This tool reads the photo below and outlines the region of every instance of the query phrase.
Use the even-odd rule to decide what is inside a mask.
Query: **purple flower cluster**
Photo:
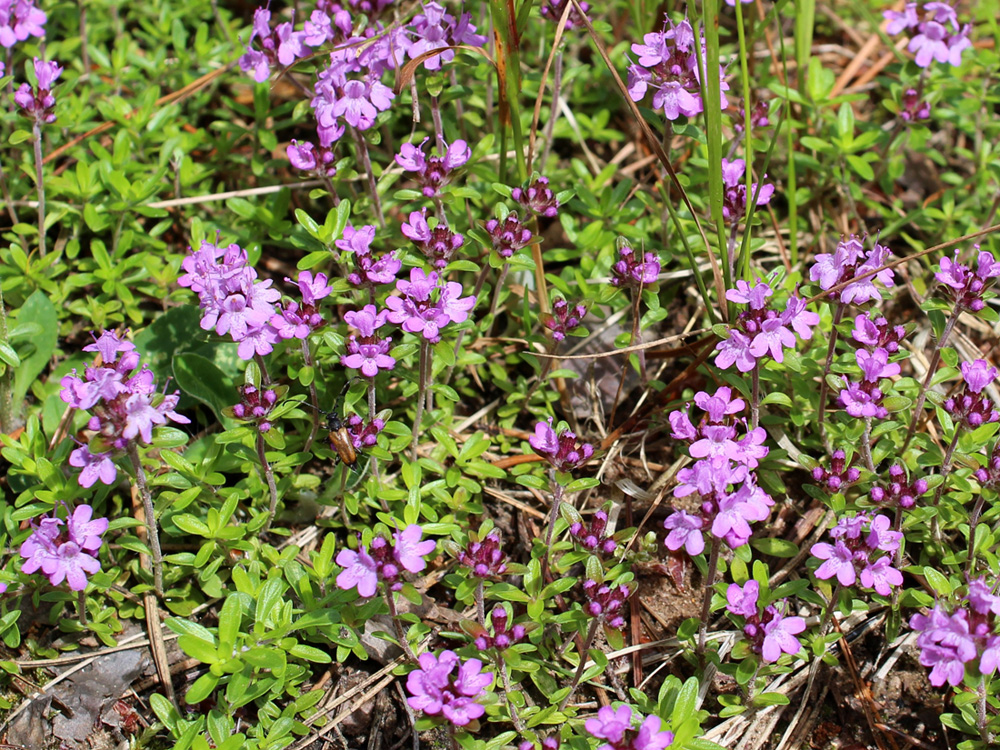
[[[508,259],[516,252],[530,244],[533,236],[531,231],[521,222],[516,211],[511,211],[504,220],[490,219],[485,226],[487,232],[490,236],[494,248],[502,258]]]
[[[1000,440],[994,446],[984,466],[976,470],[974,475],[979,483],[984,487],[995,489],[1000,487]]]
[[[644,719],[638,729],[632,729],[632,708],[627,705],[621,705],[616,709],[611,706],[605,706],[598,710],[597,716],[586,720],[584,726],[587,732],[595,738],[606,740],[605,744],[600,745],[598,750],[664,750],[674,741],[674,733],[662,729],[662,721],[657,715],[650,715]]]
[[[826,290],[843,283],[851,282],[839,292],[839,302],[846,304],[863,304],[872,300],[882,299],[880,293],[875,284],[877,280],[887,287],[893,285],[894,274],[891,269],[883,269],[864,279],[852,280],[881,268],[888,260],[892,253],[888,247],[875,242],[870,252],[865,253],[863,240],[851,235],[848,239],[840,241],[833,254],[820,254],[816,256],[816,261],[810,269],[810,279],[819,283],[821,289]]]
[[[84,347],[84,351],[100,352],[102,362],[86,368],[82,379],[74,372],[62,378],[60,398],[74,408],[92,411],[87,427],[95,433],[88,445],[82,445],[70,454],[69,465],[82,469],[78,481],[81,486],[90,487],[97,481],[111,485],[117,477],[117,470],[112,460],[113,452],[125,450],[129,442],[137,439],[146,444],[152,443],[152,430],[155,425],[163,425],[169,420],[181,424],[188,424],[190,420],[174,411],[180,395],[157,393],[153,372],[144,365],[138,369],[140,356],[132,343],[118,338],[114,331],[106,330],[94,343]]]
[[[509,616],[504,606],[497,606],[491,612],[490,617],[493,630],[492,635],[485,631],[478,634],[474,640],[474,644],[479,651],[483,651],[494,648],[500,651],[504,650],[524,639],[527,631],[525,627],[519,624],[509,627]]]
[[[811,555],[823,561],[815,573],[816,577],[822,579],[836,578],[842,586],[853,586],[857,581],[864,589],[873,589],[882,596],[890,596],[893,587],[903,584],[902,573],[892,566],[894,553],[898,550],[902,536],[900,532],[890,530],[891,522],[888,517],[880,514],[870,517],[863,512],[854,516],[839,519],[837,524],[829,533],[834,543],[815,543],[810,550]]]
[[[345,425],[354,447],[359,450],[373,446],[377,443],[377,436],[386,427],[383,419],[376,417],[369,421],[365,420],[357,414],[351,414],[347,419]]]
[[[697,40],[693,29],[687,18],[676,25],[665,15],[663,31],[645,34],[643,44],[632,44],[632,53],[638,55],[638,63],[629,66],[627,84],[629,95],[635,103],[643,99],[650,88],[655,90],[652,103],[654,111],[662,109],[667,120],[675,120],[682,115],[691,117],[702,112],[703,107],[698,76],[698,54],[704,59],[704,43]],[[721,92],[725,92],[729,88],[724,79],[724,71],[720,65],[719,74]],[[728,105],[725,94],[721,93],[721,108],[725,109]]]
[[[255,354],[264,355],[270,353],[280,337],[278,331],[270,322],[279,314],[275,304],[280,298],[280,292],[271,288],[271,280],[257,281],[257,271],[247,264],[247,252],[235,244],[220,247],[204,241],[200,248],[189,255],[181,264],[185,273],[178,280],[179,285],[190,288],[198,294],[203,312],[201,327],[205,330],[214,330],[219,336],[227,334],[238,344],[238,356],[244,360],[252,359]]]
[[[297,59],[307,56],[309,52],[305,32],[295,32],[292,22],[279,23],[272,30],[271,23],[271,13],[269,9],[261,7],[255,10],[251,34],[247,44],[247,50],[239,59],[240,68],[245,72],[253,74],[255,80],[259,83],[266,81],[270,76],[272,68],[291,66]],[[258,48],[250,48],[256,39]]]
[[[640,260],[631,246],[625,241],[620,241],[618,247],[619,258],[612,268],[611,284],[617,287],[638,289],[656,283],[661,269],[661,263],[655,253],[645,252]]]
[[[856,362],[861,371],[861,381],[848,380],[847,376],[842,376],[845,387],[839,394],[838,399],[850,416],[865,419],[876,418],[883,419],[888,416],[888,411],[882,404],[884,394],[879,386],[882,379],[893,377],[900,374],[900,367],[898,363],[888,363],[888,351],[883,348],[874,348],[874,350],[860,349],[855,353]]]
[[[932,685],[940,687],[947,683],[953,686],[962,684],[968,665],[973,664],[981,676],[993,675],[1000,662],[1000,635],[995,634],[996,615],[1000,614],[1000,599],[982,579],[973,579],[969,584],[967,593],[960,607],[950,614],[940,602],[926,615],[916,614],[910,619],[910,627],[919,633],[917,644],[921,648],[920,664],[932,668],[928,679]]]
[[[281,339],[306,339],[311,332],[326,324],[318,309],[318,302],[331,294],[332,289],[327,282],[327,276],[321,272],[315,276],[309,271],[301,271],[295,283],[302,297],[302,305],[292,300],[283,306],[279,304],[276,313],[270,318],[270,324]],[[291,279],[285,277],[286,282],[293,283]]]
[[[524,208],[537,215],[552,218],[558,215],[559,200],[550,188],[548,178],[538,177],[525,188],[515,187],[511,193],[512,199],[517,202]]]
[[[581,325],[587,311],[586,307],[582,303],[571,307],[565,299],[557,298],[552,304],[551,314],[541,315],[541,323],[552,332],[553,341],[561,341],[565,339],[566,335]]]
[[[724,187],[723,218],[730,223],[738,222],[745,216],[748,199],[745,182],[743,178],[746,171],[746,162],[742,159],[730,160],[723,158],[722,163],[722,172]],[[751,196],[756,195],[756,206],[767,205],[773,196],[775,189],[774,184],[763,184],[758,187],[758,183],[753,183],[751,187]]]
[[[423,13],[416,15],[413,20],[412,31],[416,38],[408,48],[407,53],[411,59],[416,59],[422,55],[444,47],[463,45],[478,47],[484,46],[487,37],[476,33],[476,27],[471,22],[471,15],[467,12],[456,18],[450,14],[437,2],[424,2]],[[423,63],[428,70],[438,70],[443,63],[451,62],[455,55],[455,50],[447,49],[440,54],[428,57]]]
[[[737,281],[736,288],[726,291],[727,300],[748,306],[746,310],[740,312],[728,339],[718,342],[717,349],[716,366],[726,370],[734,364],[740,372],[750,372],[756,365],[758,360],[769,355],[777,362],[783,362],[783,349],[794,347],[796,342],[793,330],[803,341],[812,338],[812,328],[820,322],[818,314],[806,310],[806,301],[795,293],[790,296],[782,313],[771,309],[768,300],[774,293],[768,284],[759,279],[752,288],[745,280]]]
[[[991,399],[981,391],[994,382],[998,373],[997,369],[984,360],[978,359],[971,363],[963,361],[960,366],[964,382],[963,391],[955,397],[947,399],[944,404],[944,408],[953,418],[957,427],[963,427],[970,430],[987,423],[1000,421],[1000,413]]]
[[[902,100],[902,105],[899,112],[899,117],[904,121],[910,123],[920,122],[930,118],[931,111],[930,104],[924,100],[921,100],[919,92],[916,89],[910,88],[903,93]]]
[[[481,578],[499,577],[507,572],[507,557],[503,550],[499,531],[493,529],[481,540],[471,538],[465,549],[461,550],[458,556],[459,562],[468,569],[473,576]]]
[[[622,613],[624,604],[634,590],[625,585],[611,586],[600,584],[592,579],[586,579],[583,584],[584,594],[587,600],[583,610],[592,618],[598,618],[609,627],[620,630],[626,625]]]
[[[29,36],[43,37],[45,32],[44,27],[47,21],[47,17],[45,13],[35,6],[34,0],[0,0],[0,45],[9,49],[18,42],[25,41]]]
[[[485,692],[493,680],[493,672],[482,672],[483,664],[479,659],[472,659],[462,662],[454,652],[445,649],[438,657],[427,651],[418,657],[419,668],[407,676],[407,690],[411,696],[406,701],[412,709],[433,716],[441,715],[454,726],[463,727],[485,714],[485,708],[478,702],[486,698]],[[457,674],[453,674],[457,666]]]
[[[956,66],[961,64],[962,52],[973,45],[968,37],[970,28],[968,24],[960,27],[955,9],[944,2],[933,1],[923,3],[921,7],[915,2],[907,3],[901,12],[890,10],[884,11],[883,15],[889,22],[886,30],[888,34],[895,35],[908,30],[916,30],[916,34],[912,36],[907,49],[915,54],[915,62],[918,66],[927,68],[934,60]]]
[[[93,508],[88,505],[81,505],[64,521],[56,516],[46,517],[33,527],[32,533],[22,544],[19,551],[24,560],[21,571],[28,575],[40,569],[49,577],[51,585],[59,585],[65,580],[72,591],[83,591],[87,584],[87,575],[100,572],[101,566],[95,555],[102,545],[101,536],[108,530],[109,522],[106,518],[93,519]]]
[[[746,543],[751,535],[750,523],[766,520],[774,501],[757,485],[754,470],[769,451],[763,444],[766,437],[765,429],[758,427],[738,437],[736,416],[747,406],[741,398],[732,398],[731,388],[723,386],[710,396],[706,391],[695,394],[695,405],[704,412],[697,427],[691,421],[689,407],[672,412],[669,416],[673,438],[688,442],[690,455],[697,460],[693,466],[680,470],[677,475],[678,483],[673,492],[675,498],[698,494],[702,500],[699,515],[676,509],[663,523],[668,532],[666,547],[673,552],[683,548],[692,556],[700,554],[705,548],[703,529],[707,528],[713,536],[724,541],[734,549]]]
[[[772,604],[761,609],[759,605],[759,582],[751,578],[742,587],[736,583],[730,584],[727,590],[727,610],[733,615],[744,618],[743,631],[754,653],[760,654],[764,662],[773,663],[778,661],[783,653],[792,655],[801,651],[801,644],[796,636],[805,630],[806,622],[802,617],[788,616]]]
[[[268,386],[261,389],[249,384],[237,387],[240,394],[240,402],[232,407],[232,414],[236,419],[255,423],[258,430],[262,433],[268,432],[272,426],[268,418],[278,399],[278,391],[274,388]]]
[[[23,109],[26,114],[32,117],[39,123],[52,123],[57,119],[54,110],[56,100],[51,91],[52,87],[63,71],[63,68],[54,62],[34,58],[33,63],[37,85],[34,89],[29,83],[22,83],[14,95],[15,103]]]
[[[831,466],[829,470],[819,466],[812,468],[812,476],[814,480],[822,485],[830,492],[840,492],[860,478],[860,469],[853,467],[847,467],[845,451],[839,449],[834,451],[831,457]]]
[[[457,324],[466,321],[476,302],[476,296],[462,297],[462,285],[458,282],[443,282],[437,272],[425,273],[421,268],[412,268],[409,280],[397,280],[396,287],[401,296],[389,296],[385,303],[389,310],[387,320],[401,326],[405,332],[421,334],[428,342],[435,343],[440,340],[440,330],[449,323]]]
[[[573,5],[569,0],[542,0],[540,10],[542,16],[554,23],[558,23],[565,11],[567,5]],[[569,12],[565,29],[568,30],[584,25],[584,20],[574,5]],[[584,14],[589,13],[590,7],[587,2],[580,2],[579,5]]]
[[[395,283],[396,276],[403,264],[391,253],[376,257],[371,248],[371,244],[374,240],[376,229],[374,225],[364,225],[359,230],[349,225],[344,229],[343,238],[335,241],[335,246],[342,251],[353,253],[354,271],[347,275],[348,282],[357,287],[373,290],[377,285]]]
[[[771,124],[768,117],[770,108],[769,102],[763,100],[758,100],[756,104],[750,109],[750,120],[751,128],[764,128]],[[745,118],[744,103],[741,99],[733,116],[733,129],[738,134],[742,134],[745,129]]]
[[[946,292],[958,306],[973,312],[981,311],[985,305],[984,294],[994,283],[995,278],[1000,277],[1000,262],[996,261],[992,253],[987,251],[979,251],[979,246],[975,245],[978,254],[976,270],[958,262],[958,251],[956,251],[954,261],[946,256],[940,260],[940,269],[934,276],[944,286]]]
[[[301,143],[294,138],[286,149],[286,155],[293,167],[304,172],[316,172],[321,175],[332,177],[338,173],[335,166],[336,156],[330,144],[321,143],[317,148],[312,142],[306,141]]]
[[[901,326],[891,326],[885,318],[873,311],[871,315],[860,314],[856,317],[851,336],[853,342],[872,351],[880,348],[891,354],[898,352],[900,343],[906,335],[905,327]]]
[[[377,331],[386,323],[387,311],[376,311],[376,307],[370,304],[357,311],[350,311],[344,314],[344,321],[358,332],[349,336],[346,343],[346,354],[341,357],[341,363],[346,367],[358,370],[364,377],[373,378],[381,371],[393,370],[397,361],[389,355],[392,337],[382,338]]]
[[[928,482],[922,478],[907,480],[904,467],[900,464],[893,464],[889,469],[889,481],[885,487],[875,486],[870,490],[869,495],[872,502],[881,505],[895,506],[904,510],[914,507],[917,498],[928,491]]]
[[[464,244],[464,237],[460,234],[451,231],[446,222],[439,222],[432,230],[426,219],[426,209],[409,213],[409,221],[402,224],[402,233],[413,242],[426,259],[437,269],[442,270],[447,266],[456,250]]]
[[[580,443],[574,433],[568,430],[562,430],[557,433],[552,425],[553,421],[551,417],[546,421],[536,423],[534,434],[528,438],[528,442],[537,454],[545,458],[559,472],[570,472],[587,463],[594,453],[594,447],[588,443]]]
[[[472,152],[465,140],[456,140],[450,145],[445,144],[445,152],[443,156],[432,155],[426,156],[423,151],[423,146],[430,139],[426,138],[420,145],[405,143],[401,146],[400,153],[395,156],[395,162],[405,170],[416,174],[416,180],[421,186],[423,194],[428,197],[439,195],[441,187],[448,184],[451,178],[451,173],[465,165],[471,157]]]
[[[579,521],[570,525],[570,534],[583,548],[590,552],[596,552],[608,556],[613,555],[617,549],[617,544],[613,538],[605,535],[608,523],[608,514],[603,510],[597,510],[593,515],[589,525]]]
[[[421,572],[426,566],[425,556],[431,554],[437,545],[433,540],[421,540],[423,532],[420,526],[412,524],[401,531],[394,532],[392,543],[381,535],[372,539],[370,551],[360,544],[357,551],[344,548],[337,554],[336,563],[344,569],[335,580],[339,589],[348,590],[356,587],[360,596],[366,598],[374,595],[380,581],[393,591],[402,589],[402,574],[404,570],[413,573]]]

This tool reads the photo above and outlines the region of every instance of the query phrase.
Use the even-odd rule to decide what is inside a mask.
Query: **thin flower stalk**
[[[36,119],[32,126],[35,168],[36,172],[36,184],[38,208],[39,255],[43,258],[46,254],[45,217],[45,192],[43,178],[42,137],[40,122]]]
[[[555,125],[559,114],[563,67],[563,53],[561,45],[556,55],[554,61],[552,92],[552,102],[550,114],[544,134],[545,141],[539,167],[544,170],[552,147]]]
[[[861,443],[862,453],[866,466],[871,472],[875,472],[875,465],[871,449],[872,417],[865,417],[865,428]]]
[[[315,381],[311,380],[309,386],[310,403],[313,408],[313,416],[312,423],[309,434],[302,452],[309,452],[312,445],[318,432],[320,416],[322,412],[319,406],[317,391],[315,385]],[[314,369],[314,364],[309,346],[308,339],[302,339],[300,344],[304,363],[309,369]],[[373,414],[368,417],[373,418]]]
[[[426,338],[421,338],[418,369],[418,375],[419,381],[411,445],[411,460],[416,461],[418,457],[418,448],[421,424],[424,408],[425,395],[428,387],[428,379],[427,374],[430,357],[430,345]]]
[[[941,335],[936,342],[928,366],[928,370],[914,406],[911,421],[906,438],[900,453],[905,451],[912,439],[921,420],[923,406],[932,380],[935,374],[940,360],[941,352],[947,341],[962,312],[962,307],[956,304],[952,314],[947,321]]]
[[[373,171],[369,152],[367,142],[364,137],[358,129],[352,127],[351,129],[354,135],[358,154],[362,166],[366,173],[369,191],[373,204],[380,229],[385,230],[386,226],[380,197],[378,193],[376,180]]]
[[[383,587],[386,600],[390,615],[400,646],[409,660],[414,664],[420,663],[407,638],[398,614],[394,599],[394,594],[390,586]]]
[[[823,373],[820,383],[820,393],[817,420],[818,429],[823,440],[827,453],[831,453],[832,449],[825,428],[825,410],[829,386],[826,378],[830,374],[838,337],[838,326],[842,319],[847,307],[845,303],[838,301],[834,314],[828,347]]]
[[[163,560],[158,531],[158,527],[152,498],[148,487],[137,444],[133,439],[127,442],[127,453],[134,467],[136,486],[143,503],[149,542],[152,553],[152,560],[154,579],[154,588],[158,596],[162,598],[164,594],[163,581]]]
[[[269,530],[274,519],[277,507],[278,496],[272,468],[266,458],[266,443],[263,434],[258,431],[256,438],[256,447],[258,459],[260,463],[261,471],[268,487],[269,497],[268,519],[262,529],[265,533]]]
[[[718,563],[721,546],[721,538],[713,537],[709,560],[708,570],[704,587],[704,594],[702,606],[698,637],[697,654],[700,662],[704,660],[708,622],[710,614],[712,596],[714,583],[718,568]]]
[[[586,638],[580,652],[580,660],[570,685],[569,691],[559,705],[559,711],[563,711],[566,707],[578,687],[587,663],[587,656],[592,645],[595,639],[598,628],[602,621],[601,617],[595,617],[591,622]]]

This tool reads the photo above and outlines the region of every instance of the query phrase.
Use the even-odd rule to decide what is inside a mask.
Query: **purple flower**
[[[437,545],[433,540],[421,540],[423,531],[420,526],[411,523],[403,531],[394,533],[395,547],[395,557],[397,561],[403,568],[412,573],[416,573],[425,569],[426,565],[425,556],[431,554]]]
[[[960,609],[949,615],[938,603],[928,615],[915,614],[910,620],[910,627],[919,633],[917,644],[921,649],[920,664],[932,668],[929,677],[931,684],[937,687],[943,686],[946,682],[953,686],[961,684],[965,676],[965,665],[975,659],[980,653],[975,639],[970,631],[969,616],[966,610]]]
[[[580,12],[572,4],[569,0],[543,0],[541,4],[540,11],[541,15],[548,20],[554,23],[558,23],[565,11],[567,5],[571,6],[565,27],[566,31],[584,25]],[[589,13],[590,7],[587,2],[580,2],[579,5],[584,14]]]
[[[983,295],[1000,275],[1000,264],[990,252],[978,251],[977,266],[975,272],[970,267],[958,262],[958,251],[955,251],[955,261],[943,256],[940,262],[940,270],[935,274],[935,278],[946,287],[946,291],[956,304],[973,312],[977,312],[985,306]]]
[[[891,559],[886,556],[880,558],[873,563],[866,565],[862,570],[860,576],[861,586],[868,589],[873,589],[882,596],[890,596],[893,587],[901,586],[903,582],[903,577],[901,572],[891,566]]]
[[[63,71],[63,68],[54,62],[33,58],[33,64],[37,85],[33,88],[29,83],[23,83],[14,95],[15,103],[39,123],[51,123],[55,121],[54,107],[56,102],[55,98],[51,93],[52,87]]]
[[[441,222],[434,229],[430,228],[426,220],[426,209],[411,212],[409,216],[409,222],[402,225],[402,233],[411,240],[434,267],[440,270],[445,268],[456,250],[464,244],[464,237],[451,231],[445,222]]]
[[[437,656],[426,651],[418,657],[419,668],[407,676],[407,690],[410,695],[407,702],[411,708],[431,716],[441,715],[455,726],[465,726],[485,713],[484,707],[477,702],[484,699],[486,690],[493,681],[493,672],[482,672],[483,664],[479,659],[471,659],[462,663],[454,652],[447,650]],[[457,675],[453,676],[456,666],[458,670]]]
[[[378,436],[386,426],[383,419],[376,417],[370,421],[366,421],[356,414],[351,414],[346,421],[346,427],[355,449],[362,450],[376,444]],[[337,447],[331,446],[335,451]]]
[[[585,306],[581,304],[571,307],[565,299],[557,298],[552,304],[552,313],[541,316],[541,323],[552,332],[553,341],[561,341],[565,338],[566,334],[571,332],[581,325],[587,311]]]
[[[859,580],[862,588],[873,589],[882,596],[889,596],[892,586],[902,585],[902,573],[892,566],[892,556],[898,550],[902,533],[890,530],[891,521],[887,516],[881,515],[870,518],[863,513],[850,518],[842,518],[829,534],[835,541],[833,545],[825,543],[815,543],[809,551],[813,556],[824,561],[815,572],[816,578],[825,579],[836,577],[841,585],[850,586]],[[867,534],[862,533],[865,526],[869,529]]]
[[[396,163],[408,172],[414,172],[425,196],[432,197],[438,195],[441,187],[449,183],[453,172],[466,164],[471,157],[472,152],[465,140],[456,140],[451,145],[445,144],[445,156],[424,156],[423,146],[429,139],[425,138],[420,145],[405,143],[401,146],[400,152],[395,158]]]
[[[928,483],[923,477],[907,483],[903,466],[899,464],[893,464],[889,469],[889,484],[885,487],[877,486],[872,488],[869,493],[870,498],[874,503],[896,505],[904,510],[911,508],[915,505],[916,498],[928,491]]]
[[[44,37],[44,26],[48,20],[45,13],[36,7],[33,0],[0,0],[0,45],[9,49],[19,42],[25,41],[29,36]]]
[[[493,247],[502,258],[510,258],[514,253],[530,244],[533,234],[520,220],[516,211],[511,211],[503,221],[492,219],[487,222],[485,227],[491,238]]]
[[[667,120],[676,120],[679,116],[692,117],[700,113],[703,108],[698,77],[698,59],[699,51],[704,60],[703,46],[700,40],[696,41],[694,31],[687,19],[676,25],[665,15],[663,31],[644,35],[644,44],[632,44],[632,53],[638,55],[638,63],[629,67],[627,85],[630,97],[637,102],[643,99],[650,87],[654,90],[653,103],[654,110],[662,109]],[[724,79],[724,70],[720,67],[719,72],[721,93],[729,89]],[[721,96],[721,106],[724,110],[728,105],[724,92]]]
[[[723,209],[724,220],[731,222],[737,222],[745,216],[747,203],[746,184],[742,179],[746,169],[746,162],[742,159],[738,159],[731,162],[724,158],[722,164],[723,183],[725,187]],[[753,183],[751,187],[751,195],[756,195],[756,206],[767,205],[773,196],[775,188],[772,184],[765,184],[759,187],[757,183]]]
[[[769,606],[766,613],[771,615],[772,619],[764,623],[763,628],[764,637],[761,647],[761,656],[765,662],[776,662],[784,652],[791,655],[798,653],[801,649],[801,644],[795,636],[804,631],[806,627],[806,621],[801,617],[794,616],[790,617],[781,615],[774,607]]]
[[[544,177],[539,177],[523,189],[519,187],[512,190],[511,197],[524,208],[538,215],[553,218],[557,215],[560,203],[558,199],[548,186],[549,180]]]
[[[727,609],[730,613],[747,618],[755,617],[758,613],[759,582],[751,578],[742,587],[735,583],[729,585],[726,596],[727,600]]]
[[[299,142],[293,139],[286,149],[286,154],[292,166],[301,171],[318,173],[330,177],[335,176],[337,172],[335,165],[336,157],[332,149],[328,146],[321,145],[317,147],[311,142]]]
[[[83,470],[78,480],[82,486],[91,487],[98,479],[109,484],[116,478],[116,470],[111,460],[112,452],[125,450],[129,441],[138,438],[145,443],[152,442],[152,426],[165,424],[167,420],[187,425],[188,419],[174,411],[179,399],[178,394],[157,394],[152,372],[144,366],[139,370],[139,356],[132,343],[120,341],[115,333],[107,332],[85,349],[101,353],[101,364],[86,369],[82,379],[75,372],[62,378],[60,397],[75,408],[89,410],[93,415],[87,427],[95,433],[90,446],[100,448],[95,450],[82,446],[71,453],[70,464]],[[106,354],[111,360],[103,359]]]
[[[651,252],[644,253],[641,260],[636,255],[631,246],[623,240],[619,245],[619,259],[612,267],[612,277],[611,282],[614,286],[638,289],[656,283],[662,266],[657,256]]]
[[[677,510],[670,514],[664,521],[664,526],[669,532],[665,541],[666,547],[672,551],[678,551],[683,547],[688,555],[693,557],[704,552],[705,544],[702,528],[705,522],[700,516],[690,514],[682,510]]]
[[[376,536],[372,541],[370,549],[359,546],[358,552],[348,549],[341,550],[336,559],[337,564],[345,569],[336,578],[338,588],[345,590],[357,587],[359,595],[366,598],[373,596],[380,580],[391,590],[397,590],[402,587],[401,576],[403,570],[415,573],[422,571],[427,565],[423,557],[434,551],[436,544],[433,540],[421,541],[422,527],[410,524],[403,531],[394,533],[392,543],[382,536]]]
[[[449,323],[460,323],[466,320],[476,301],[475,296],[461,297],[463,288],[459,282],[440,283],[440,277],[436,272],[426,273],[420,268],[412,268],[409,281],[397,280],[396,287],[402,296],[389,296],[385,303],[389,309],[388,320],[401,326],[405,332],[418,333],[433,344],[440,340],[440,330]]]
[[[70,453],[69,464],[74,467],[83,469],[78,478],[79,485],[86,488],[92,487],[99,479],[105,485],[112,485],[117,477],[117,470],[109,452],[92,454],[88,446],[82,445]]]
[[[816,262],[810,269],[810,279],[819,282],[821,288],[826,290],[845,282],[855,279],[839,292],[839,300],[846,304],[852,303],[861,304],[882,298],[875,284],[876,280],[887,287],[894,284],[894,275],[892,269],[883,269],[866,278],[856,279],[881,268],[888,260],[892,250],[876,241],[869,254],[865,254],[862,240],[852,235],[848,239],[840,241],[833,254],[820,254],[816,256]]]
[[[978,394],[995,380],[998,373],[997,368],[990,366],[989,363],[982,359],[978,359],[971,363],[967,362],[961,362],[960,368],[968,390],[973,393]]]
[[[727,369],[735,363],[740,372],[750,372],[756,364],[756,359],[750,350],[751,341],[749,337],[737,330],[730,330],[730,337],[721,341],[716,345],[717,356],[715,362],[718,368]]]
[[[339,588],[346,590],[356,587],[360,596],[367,598],[375,594],[378,581],[378,571],[375,561],[364,548],[360,547],[357,552],[344,548],[337,554],[336,563],[344,569],[337,577],[336,582]]]
[[[551,416],[547,421],[537,422],[535,428],[535,434],[529,437],[529,443],[535,450],[537,454],[547,459],[552,466],[558,471],[569,472],[587,463],[595,451],[591,444],[578,442],[575,433],[568,430],[562,430],[557,433],[552,425]]]
[[[919,32],[910,39],[908,50],[915,53],[915,63],[921,67],[927,67],[935,60],[957,66],[961,64],[961,55],[964,49],[971,47],[971,42],[968,38],[969,25],[960,26],[954,8],[943,2],[926,2],[918,12],[918,3],[908,3],[902,12],[889,10],[882,13],[889,22],[887,32],[892,36],[907,30],[914,30]]]
[[[915,122],[920,122],[929,119],[931,114],[931,108],[929,103],[920,99],[920,96],[917,90],[910,88],[903,93],[902,100],[902,105],[899,111],[899,118],[908,123]]]
[[[624,604],[634,590],[626,586],[608,586],[591,579],[586,579],[583,584],[585,599],[584,612],[591,617],[597,618],[611,628],[620,630],[624,627],[625,621],[622,615]]]
[[[616,709],[611,706],[604,706],[599,710],[596,718],[587,719],[584,726],[587,732],[596,738],[608,740],[612,747],[620,745],[626,732],[631,730],[632,708],[627,705],[623,705]]]
[[[83,591],[87,584],[87,575],[101,571],[100,563],[92,553],[96,553],[102,545],[101,537],[107,530],[109,522],[106,518],[92,520],[93,508],[88,505],[80,505],[66,521],[53,516],[44,518],[22,544],[19,551],[25,561],[21,569],[23,573],[29,574],[41,569],[53,585],[59,585],[65,580],[72,591]]]
[[[502,548],[500,533],[494,528],[481,541],[470,537],[469,543],[459,554],[458,558],[460,563],[468,568],[471,574],[479,578],[498,577],[504,574],[507,570],[506,556]]]
[[[262,7],[255,10],[251,34],[246,53],[238,59],[241,70],[253,74],[256,82],[260,83],[268,79],[272,68],[291,66],[297,59],[307,55],[308,51],[305,45],[305,32],[293,32],[293,26],[291,22],[280,23],[271,30],[271,11]],[[250,48],[256,38],[259,49]]]
[[[436,2],[425,2],[422,7],[423,12],[414,16],[411,28],[416,37],[409,49],[409,56],[414,60],[429,52],[451,46],[464,45],[482,47],[486,41],[486,37],[475,33],[476,27],[471,24],[471,14],[463,13],[458,20]],[[454,59],[455,50],[445,49],[441,54],[428,56],[422,63],[428,70],[439,70],[443,62],[449,62]]]

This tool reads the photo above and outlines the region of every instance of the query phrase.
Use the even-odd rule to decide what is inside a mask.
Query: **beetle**
[[[354,446],[352,437],[339,414],[335,403],[335,408],[325,413],[328,431],[328,438],[341,463],[350,468],[354,468],[358,460],[357,451]]]

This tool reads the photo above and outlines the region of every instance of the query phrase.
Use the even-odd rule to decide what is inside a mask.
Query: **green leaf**
[[[242,619],[242,612],[239,595],[230,594],[224,602],[219,615],[219,625],[218,629],[219,635],[220,649],[227,652],[233,648],[239,636]]]
[[[0,342],[0,359],[10,367],[19,367],[21,363],[20,359],[12,347],[7,342]]]
[[[173,357],[172,366],[174,378],[183,392],[209,407],[221,423],[228,426],[233,424],[232,420],[224,418],[223,410],[236,400],[237,394],[234,382],[211,360],[198,354],[187,352],[177,354]]]
[[[792,542],[778,538],[773,538],[764,537],[760,538],[751,538],[751,546],[765,555],[782,558],[790,558],[795,556],[798,552],[798,547]]]
[[[948,579],[942,574],[931,566],[925,566],[923,573],[928,583],[931,587],[939,596],[946,597],[952,593],[952,587]]]
[[[773,705],[788,705],[790,702],[788,696],[775,692],[765,692],[755,697],[753,701],[754,706],[759,707],[763,707]]]
[[[212,673],[206,673],[197,679],[185,695],[185,701],[190,704],[196,704],[202,702],[210,696],[218,684],[220,678]]]
[[[56,347],[58,331],[58,318],[56,309],[50,299],[39,289],[29,297],[18,311],[17,320],[29,321],[38,324],[41,328],[41,333],[30,340],[35,350],[26,356],[21,355],[21,365],[15,369],[12,402],[17,405],[22,403],[31,385],[45,368],[51,359]]]

